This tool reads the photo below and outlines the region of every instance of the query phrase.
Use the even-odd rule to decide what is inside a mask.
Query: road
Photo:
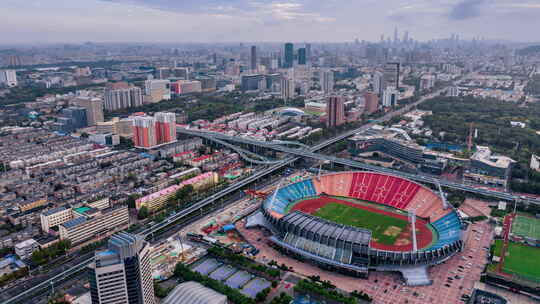
[[[160,223],[158,223],[142,231],[142,234],[151,239],[155,233],[170,226],[177,226],[176,222],[189,216],[198,211],[202,211],[206,207],[212,204],[230,194],[241,189],[262,178],[276,171],[297,161],[301,157],[297,156],[290,156],[276,164],[270,165],[256,172],[250,176],[208,197],[177,213],[170,216]],[[90,258],[79,263],[28,289],[23,286],[19,286],[13,287],[24,291],[19,293],[15,296],[8,299],[4,304],[19,303],[34,293],[42,291],[47,288],[53,283],[57,284],[66,280],[64,279],[78,273],[93,260]],[[314,152],[329,146],[354,134],[366,130],[376,123],[369,123],[357,129],[346,132],[309,148],[300,149],[306,153],[311,153],[313,156],[320,155]],[[386,121],[398,115],[400,115],[408,111],[413,107],[428,99],[440,94],[445,88],[434,93],[423,97],[416,102],[395,111],[388,113],[377,120],[382,121]],[[290,149],[297,151],[296,149]]]
[[[523,201],[530,204],[540,205],[540,200],[529,197],[525,197],[507,192],[490,190],[469,185],[450,181],[420,174],[410,174],[391,169],[367,164],[351,160],[315,153],[317,151],[360,132],[367,130],[378,122],[372,122],[364,125],[356,129],[345,132],[310,148],[291,148],[271,142],[258,141],[245,138],[228,136],[220,133],[208,132],[193,130],[177,127],[177,132],[193,136],[197,136],[212,140],[221,142],[225,141],[234,142],[263,147],[286,153],[300,157],[307,157],[315,159],[337,163],[354,168],[395,175],[420,182],[440,185],[444,187],[483,195],[489,197],[512,201]],[[423,97],[416,102],[406,106],[400,109],[389,113],[378,119],[379,122],[384,122],[389,120],[408,111],[419,104],[439,94],[446,89],[441,90]]]
[[[261,181],[256,188],[265,187],[274,180],[260,180],[260,179],[293,162],[297,158],[291,157],[279,164],[263,168],[242,180],[208,197],[177,213],[170,216],[163,221],[152,226],[140,232],[148,239],[153,239],[154,233],[160,230],[170,228],[179,229],[200,217],[206,215],[202,211],[199,215],[193,216],[193,214],[212,204],[230,194],[254,182]],[[46,292],[51,289],[51,285],[56,286],[77,275],[89,264],[93,261],[93,257],[84,260],[74,265],[69,265],[69,269],[57,269],[48,274],[45,280],[37,278],[31,279],[34,284],[20,284],[2,292],[2,295],[13,295],[1,304],[24,303],[29,303],[25,300],[33,294]],[[222,202],[220,206],[225,206],[241,198],[242,194],[237,194]],[[170,232],[160,235],[160,239],[170,236]],[[189,218],[188,222],[176,223],[178,220]]]

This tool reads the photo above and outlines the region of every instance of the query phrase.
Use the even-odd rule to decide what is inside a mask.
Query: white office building
[[[94,262],[88,266],[89,270],[88,275],[90,286],[92,304],[156,304],[154,293],[152,273],[150,261],[151,256],[148,242],[144,242],[144,236],[121,232],[112,236],[109,240],[107,250],[95,252]]]
[[[325,93],[329,93],[333,92],[334,88],[334,76],[333,71],[329,70],[325,71],[322,71],[320,76],[320,80],[322,91]]]
[[[171,87],[170,89],[171,84],[170,80],[166,79],[151,79],[145,81],[145,99],[152,103],[154,102],[158,102],[162,100],[171,100]]]
[[[399,91],[392,87],[389,87],[385,89],[383,93],[382,104],[385,107],[393,107],[397,105],[398,103],[399,95]]]
[[[17,78],[15,70],[0,70],[0,85],[2,85],[8,87],[16,87],[18,84]]]

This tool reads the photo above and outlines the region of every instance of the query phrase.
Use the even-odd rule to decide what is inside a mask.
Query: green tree
[[[148,218],[149,214],[149,211],[147,207],[146,206],[142,206],[139,210],[138,215],[138,219],[144,219]]]

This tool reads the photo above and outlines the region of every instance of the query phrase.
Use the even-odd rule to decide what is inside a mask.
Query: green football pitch
[[[540,241],[540,219],[532,217],[520,215],[517,215],[512,222],[512,230],[511,230],[514,235],[518,235],[524,237],[530,237]]]
[[[372,235],[372,239],[382,244],[393,245],[401,232],[407,227],[408,223],[407,221],[387,215],[376,213],[362,209],[349,206],[337,203],[329,203],[316,211],[313,215],[317,216],[330,221],[360,228],[363,228],[371,231]]]
[[[533,281],[540,281],[540,248],[537,248],[517,243],[510,242],[504,262],[503,271],[512,274],[520,275]]]

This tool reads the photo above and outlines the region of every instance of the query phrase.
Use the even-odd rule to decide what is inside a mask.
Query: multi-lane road
[[[379,167],[368,167],[364,164],[348,160],[337,158],[316,153],[318,151],[335,143],[351,136],[358,132],[365,131],[371,127],[376,123],[368,123],[359,128],[345,132],[316,145],[311,147],[302,147],[299,149],[288,148],[282,145],[270,144],[264,147],[270,148],[290,154],[288,157],[274,164],[268,165],[242,180],[170,216],[163,221],[145,229],[141,233],[150,238],[155,233],[170,226],[176,227],[178,222],[191,216],[195,213],[219,201],[224,199],[231,194],[251,184],[264,178],[280,169],[293,163],[302,157],[308,157],[316,159],[325,160],[343,164],[348,166],[377,171],[382,169]],[[89,258],[43,281],[28,289],[22,288],[19,294],[3,302],[4,304],[23,303],[33,294],[39,293],[53,285],[64,282],[71,277],[80,273],[93,259]],[[444,186],[451,187],[462,190],[479,193],[478,189],[464,185],[446,182],[446,183],[427,176],[410,175],[404,176],[404,173],[393,171],[388,173],[401,175],[405,177],[430,183],[439,183]],[[389,113],[378,119],[378,121],[386,121],[398,115],[401,115],[422,102],[439,94],[443,89],[431,94],[423,97],[419,100],[400,109]],[[505,193],[484,190],[482,194],[507,199],[516,199],[513,195]],[[202,137],[209,136],[208,138],[216,134],[204,133],[188,133],[195,131],[178,128],[179,132]],[[246,156],[250,152],[242,150]],[[217,135],[217,140],[221,140]]]
[[[208,197],[201,200],[187,208],[180,211],[170,216],[163,221],[145,229],[140,233],[144,235],[149,239],[159,230],[165,229],[169,226],[176,226],[179,221],[189,217],[190,218],[196,213],[213,204],[220,200],[224,199],[229,195],[249,185],[290,164],[298,158],[293,157],[289,157],[278,164],[267,167],[257,171],[244,179]],[[44,280],[29,288],[18,286],[10,288],[10,290],[18,290],[18,293],[1,304],[24,303],[29,303],[28,300],[32,295],[42,293],[51,287],[62,283],[76,275],[80,274],[88,264],[92,262],[94,258],[89,258],[57,274],[52,275],[48,279]],[[235,200],[228,200],[226,204]]]
[[[220,133],[192,130],[178,127],[177,132],[192,136],[197,136],[216,141],[223,142],[234,142],[242,144],[258,146],[286,153],[300,157],[306,157],[341,164],[352,168],[356,168],[395,175],[420,182],[438,185],[449,188],[479,194],[489,197],[512,201],[522,201],[526,203],[540,205],[540,200],[530,197],[526,197],[503,191],[496,191],[438,178],[431,176],[420,174],[412,174],[359,162],[317,153],[317,151],[360,132],[365,131],[377,123],[373,122],[364,125],[359,128],[345,132],[310,148],[292,148],[272,142],[264,142],[236,136],[230,136]],[[410,110],[413,107],[439,94],[443,89],[433,94],[428,95],[411,104],[400,109],[389,113],[378,119],[379,122],[387,121]]]

